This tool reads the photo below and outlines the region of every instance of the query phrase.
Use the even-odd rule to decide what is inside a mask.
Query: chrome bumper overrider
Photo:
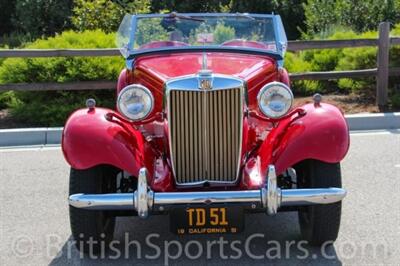
[[[137,190],[133,193],[92,194],[74,194],[69,197],[69,204],[74,207],[78,208],[94,210],[136,210],[139,216],[145,218],[151,210],[161,210],[168,206],[182,204],[205,204],[220,203],[241,204],[245,203],[267,209],[266,210],[269,215],[276,214],[279,207],[286,206],[299,206],[304,205],[327,204],[340,201],[345,197],[346,193],[345,189],[333,187],[329,188],[299,189],[281,189],[277,187],[277,180],[274,166],[270,165],[268,171],[267,184],[265,188],[258,190],[224,191],[182,192],[154,192],[148,189],[147,180],[147,170],[143,167],[139,173]]]

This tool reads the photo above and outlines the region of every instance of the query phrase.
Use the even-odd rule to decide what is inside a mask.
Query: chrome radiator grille
[[[239,161],[241,149],[242,127],[242,92],[241,88],[232,88],[234,89],[211,90],[205,91],[197,90],[193,91],[185,90],[171,90],[168,94],[170,142],[171,156],[176,182],[179,184],[191,184],[201,183],[206,181],[213,182],[233,183],[237,180]]]

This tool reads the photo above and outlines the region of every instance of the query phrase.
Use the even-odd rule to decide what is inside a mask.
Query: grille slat
[[[193,120],[192,129],[194,134],[193,143],[193,150],[197,150],[198,148],[198,133],[196,129],[198,128],[197,123],[197,119],[195,119]],[[193,168],[194,166],[193,174],[194,172],[193,178],[196,182],[198,178],[198,173],[195,169],[199,168],[198,167],[198,153],[193,153]],[[197,109],[198,111],[197,104],[198,104],[196,95],[194,94],[192,94],[193,106],[192,104],[193,112],[193,116],[194,118],[198,118],[198,116]]]
[[[185,167],[184,167],[186,164],[186,160],[185,162],[186,157],[183,156],[181,157],[180,158],[181,163],[180,167],[179,167],[183,177],[184,179],[186,176]],[[185,105],[178,105],[180,108],[181,115],[184,121],[188,120],[187,119],[186,114],[184,109]],[[183,139],[181,148],[180,153],[183,153],[186,149],[186,141],[184,140]],[[186,135],[185,130],[185,125],[184,125],[179,128],[181,129],[180,131],[182,136]],[[184,102],[183,92],[180,92],[179,99],[180,102]],[[186,182],[186,180],[181,180],[184,182]],[[177,124],[178,126],[178,122],[177,120]]]
[[[189,150],[194,150],[193,142],[194,138],[193,123],[193,119],[189,119],[188,123],[189,125],[188,140],[189,138],[189,147],[188,145]],[[193,179],[194,177],[194,171],[193,173],[194,168],[193,159],[194,155],[193,153],[189,153],[188,156],[189,162],[188,166],[189,164],[189,177],[190,175]],[[189,101],[188,108],[188,112],[193,113],[192,110],[193,107],[192,94],[188,94],[188,103]]]
[[[217,182],[235,182],[238,174],[238,166],[241,147],[241,140],[242,100],[240,87],[234,89],[202,91],[171,90],[169,93],[169,124],[171,148],[171,155],[175,177],[178,184],[183,184],[208,181]]]
[[[214,130],[218,131],[218,135],[217,139],[218,147],[217,154],[218,152],[218,160],[216,165],[215,165],[219,171],[220,177],[222,181],[225,181],[224,168],[222,152],[223,148],[224,141],[222,141],[224,128],[223,127],[223,118],[222,97],[222,91],[217,91],[218,103],[218,110],[219,124],[217,128]]]
[[[232,107],[234,104],[234,103],[230,94],[227,94],[227,103],[229,106],[229,111],[227,114],[227,127],[228,129],[232,128],[231,120],[232,118]],[[231,136],[231,130],[228,130],[227,133],[227,143],[232,143]],[[235,173],[231,170],[234,166],[235,165],[230,165],[228,168],[228,175],[230,176]],[[227,154],[228,156],[232,154],[232,149],[231,145],[227,145]],[[229,157],[227,159],[230,164],[232,164],[232,163]],[[228,104],[231,103],[233,104]]]
[[[221,136],[225,138],[225,141],[221,142],[223,143],[223,149],[222,154],[223,154],[222,158],[224,163],[224,180],[228,181],[228,168],[230,167],[228,158],[225,156],[228,155],[227,150],[228,143],[227,138],[228,133],[229,129],[227,127],[227,121],[228,117],[227,116],[228,112],[227,111],[223,113],[224,118],[222,122],[223,126],[223,136]],[[222,106],[228,108],[226,100],[227,95],[226,91],[221,91],[222,95]]]
[[[207,151],[208,149],[207,158],[207,163],[206,167],[208,172],[206,176],[208,176],[210,180],[215,180],[215,175],[214,168],[210,167],[215,160],[215,154],[212,147],[215,145],[215,140],[214,140],[212,132],[209,131],[211,130],[206,130],[207,134],[206,134],[208,142]],[[214,104],[213,97],[211,97],[212,95],[208,93],[209,94],[204,94],[207,99],[207,107],[205,112],[207,116],[207,129],[210,129],[215,127],[214,121],[212,116],[212,112],[209,112],[209,107],[213,106]]]
[[[239,145],[235,146],[234,145],[235,151],[235,153],[238,153],[241,149],[240,145],[241,145],[241,141],[240,141],[242,137],[237,131],[231,131],[235,133],[234,143],[235,141],[239,143],[240,143]],[[235,100],[235,104],[239,104],[241,100],[241,96],[239,93],[235,93],[237,94],[234,94]],[[239,127],[240,125],[240,124],[238,120],[233,120],[234,122],[234,127]],[[241,114],[241,111],[239,111],[236,109],[235,108],[233,113],[237,116]],[[235,159],[236,159],[236,157],[232,158]]]
[[[202,150],[204,146],[203,140],[204,138],[203,134],[204,134],[203,130],[202,129],[204,120],[202,110],[203,100],[200,93],[196,94],[198,101],[198,112],[197,114],[199,118],[198,123],[198,128],[197,130],[199,134],[198,143],[198,150]],[[203,177],[203,167],[200,167],[203,165],[204,159],[203,154],[199,153],[198,154],[198,162],[197,175],[198,175],[196,180],[194,181],[200,181],[201,177],[202,175]]]

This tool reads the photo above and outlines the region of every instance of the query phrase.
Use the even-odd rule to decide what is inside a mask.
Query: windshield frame
[[[241,17],[264,18],[272,19],[274,31],[275,43],[277,52],[264,49],[240,46],[225,46],[209,45],[189,46],[179,47],[181,46],[152,48],[148,49],[128,49],[126,59],[128,60],[132,60],[136,57],[142,55],[157,53],[186,52],[229,52],[262,55],[269,56],[277,60],[282,60],[287,46],[287,39],[281,39],[282,34],[286,36],[281,19],[279,15],[271,14],[236,13],[176,13],[174,14],[191,17]],[[171,16],[171,12],[166,14],[141,14],[131,15],[131,29],[129,37],[128,47],[133,47],[133,43],[134,43],[137,24],[137,20],[143,18],[162,18]]]

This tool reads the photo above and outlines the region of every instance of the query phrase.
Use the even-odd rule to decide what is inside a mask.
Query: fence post
[[[388,91],[389,69],[389,58],[390,38],[389,34],[390,34],[390,22],[381,22],[379,25],[378,53],[377,56],[377,84],[376,99],[376,103],[381,111],[385,111],[387,109],[388,99]]]

